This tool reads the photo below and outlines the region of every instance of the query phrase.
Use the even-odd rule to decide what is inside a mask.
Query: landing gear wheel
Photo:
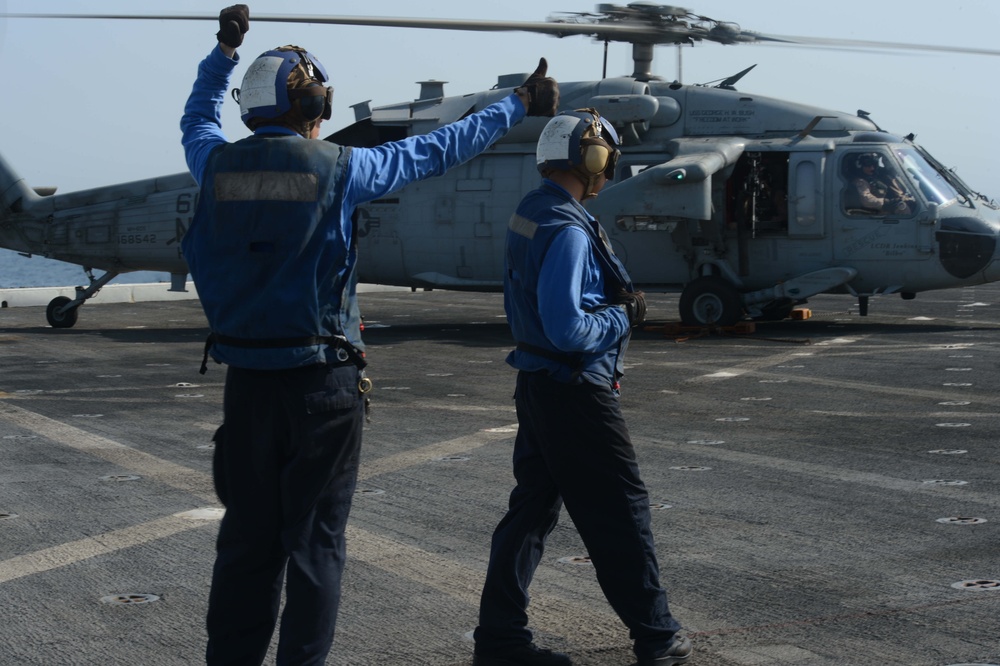
[[[73,300],[64,296],[60,296],[53,299],[48,305],[46,311],[46,317],[49,324],[54,328],[69,328],[74,326],[78,319],[78,306],[60,313],[57,311],[61,308]]]
[[[686,285],[680,297],[679,308],[682,323],[687,326],[706,326],[710,325],[733,326],[744,317],[744,310],[740,294],[732,284],[723,278],[716,276],[705,276],[696,279]]]

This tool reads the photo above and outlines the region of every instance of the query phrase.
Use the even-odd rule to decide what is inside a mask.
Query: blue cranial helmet
[[[569,112],[564,112],[554,117],[547,123],[540,136],[536,149],[536,164],[539,171],[544,177],[551,177],[552,171],[565,171],[572,174],[585,185],[583,199],[594,197],[603,186],[602,175],[607,180],[613,180],[620,153],[620,139],[613,126],[592,107]]]
[[[608,179],[612,179],[619,154],[620,139],[612,125],[595,110],[590,108],[564,112],[551,119],[543,130],[536,148],[536,163],[540,172],[544,173],[551,169],[580,171],[582,175],[593,176],[603,173]]]
[[[286,46],[264,52],[249,66],[239,89],[234,90],[234,97],[239,101],[242,121],[253,130],[264,121],[282,117],[292,109],[296,101],[304,119],[308,121],[330,118],[331,110],[332,89],[323,85],[328,81],[327,72],[318,59],[306,50],[296,46]]]

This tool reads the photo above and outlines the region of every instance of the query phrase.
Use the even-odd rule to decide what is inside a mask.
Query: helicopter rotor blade
[[[993,56],[1000,56],[1000,50],[982,48],[796,36],[773,35],[743,30],[733,24],[723,24],[727,29],[711,29],[699,24],[677,21],[656,23],[638,20],[603,22],[599,20],[582,22],[555,20],[540,22],[357,16],[254,14],[251,19],[256,23],[289,23],[327,25],[343,25],[492,32],[519,31],[562,37],[581,35],[590,36],[600,41],[653,45],[662,44],[690,44],[699,40],[727,44],[745,44],[829,47],[848,50],[901,50]],[[217,21],[217,15],[153,14],[76,14],[0,13],[0,18],[136,20]]]
[[[799,46],[808,46],[829,47],[852,50],[904,50],[992,56],[1000,56],[1000,50],[980,48],[892,42],[823,38],[799,36],[779,36],[774,35],[768,36],[767,42],[782,43]]]
[[[452,19],[436,19],[357,16],[253,14],[251,18],[254,23],[298,23],[328,25],[349,25],[379,27],[391,27],[469,31],[517,31],[541,33],[559,37],[578,35],[593,35],[603,39],[608,36],[609,41],[621,41],[658,35],[661,31],[651,31],[647,26],[626,24],[610,25],[540,22],[530,22]],[[171,14],[68,14],[0,13],[0,18],[87,19],[122,20],[141,20],[218,21],[218,16]]]

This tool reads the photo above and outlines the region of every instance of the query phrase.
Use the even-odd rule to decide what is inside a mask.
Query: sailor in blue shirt
[[[544,127],[537,148],[537,165],[544,178],[541,186],[524,197],[510,222],[506,240],[505,273],[505,309],[517,345],[506,360],[518,370],[515,398],[519,427],[514,446],[513,469],[517,485],[511,493],[508,511],[495,529],[475,637],[474,666],[568,666],[570,656],[534,646],[527,624],[528,588],[563,503],[583,539],[604,594],[629,631],[639,666],[670,666],[685,662],[691,654],[690,641],[677,633],[681,627],[670,613],[666,593],[659,583],[659,571],[650,524],[649,500],[619,403],[618,382],[631,329],[645,319],[644,294],[635,291],[626,270],[614,254],[602,228],[580,203],[596,195],[615,173],[619,140],[614,128],[592,108],[559,114]]]
[[[202,61],[182,118],[183,144],[189,168],[201,188],[194,218],[181,244],[212,332],[205,352],[227,365],[223,425],[217,430],[213,473],[216,489],[226,511],[219,531],[208,613],[207,664],[260,664],[265,657],[277,620],[283,586],[286,594],[277,651],[278,665],[322,665],[332,645],[345,557],[345,529],[357,475],[367,381],[356,294],[357,256],[352,218],[355,205],[382,197],[416,180],[438,175],[482,152],[527,115],[555,115],[559,86],[545,75],[544,58],[535,74],[510,96],[462,120],[427,134],[372,148],[349,148],[316,139],[321,121],[330,118],[332,92],[324,66],[307,50],[292,45],[265,52],[250,64],[238,92],[242,118],[254,135],[231,144],[221,131],[220,111],[249,21],[247,5],[235,5],[220,12],[219,45]]]

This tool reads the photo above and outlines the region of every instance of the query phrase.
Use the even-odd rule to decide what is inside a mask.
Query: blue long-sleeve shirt
[[[623,308],[610,305],[606,292],[606,269],[595,254],[594,241],[582,225],[595,226],[594,219],[566,190],[549,180],[544,180],[542,187],[530,193],[522,200],[507,235],[505,286],[505,307],[515,340],[559,355],[579,359],[578,363],[568,364],[526,349],[515,349],[508,357],[507,362],[519,370],[549,372],[556,380],[568,382],[584,380],[593,383],[614,386],[630,331],[629,319]]]
[[[319,227],[288,225],[265,205],[244,208],[240,219],[227,219],[233,212],[213,214],[205,202],[213,197],[203,191],[197,214],[182,244],[213,332],[229,338],[273,340],[306,339],[314,336],[345,335],[357,348],[362,346],[356,323],[356,299],[355,290],[357,255],[353,248],[351,216],[356,205],[383,197],[414,181],[441,174],[485,150],[525,116],[524,104],[513,94],[480,111],[429,133],[369,148],[309,152],[318,159],[317,170],[327,169],[319,153],[331,153],[327,176],[337,167],[344,176],[336,179],[335,195],[307,205],[322,223]],[[251,141],[309,141],[282,127],[261,127],[253,137],[230,145],[221,129],[221,109],[237,57],[229,58],[218,46],[199,64],[198,75],[181,120],[182,141],[189,169],[200,186],[208,187],[217,174],[206,173],[212,163],[239,150],[252,150]],[[298,247],[307,249],[299,261],[280,263],[282,273],[265,271],[245,246],[233,239],[234,230],[263,228],[304,228]],[[268,369],[295,367],[326,360],[324,344],[285,348],[248,348],[218,343],[211,350],[217,360],[241,367]],[[212,232],[221,223],[228,225],[225,233]],[[275,146],[283,156],[294,152]]]
[[[537,291],[539,316],[547,338],[561,351],[590,353],[604,351],[616,346],[619,340],[630,330],[627,316],[621,308],[606,309],[598,307],[607,303],[604,294],[604,281],[600,266],[593,256],[591,241],[583,230],[577,227],[569,227],[554,237],[540,271]]]
[[[527,114],[517,95],[511,95],[475,114],[425,135],[416,136],[372,148],[353,148],[351,157],[344,203],[346,209],[382,197],[416,180],[442,174],[449,168],[473,158],[501,137]],[[211,151],[228,141],[221,128],[221,111],[232,72],[239,60],[238,53],[231,59],[217,46],[199,65],[198,76],[181,120],[182,141],[189,170],[200,186]],[[296,134],[286,128],[271,126],[258,129],[256,133]]]

